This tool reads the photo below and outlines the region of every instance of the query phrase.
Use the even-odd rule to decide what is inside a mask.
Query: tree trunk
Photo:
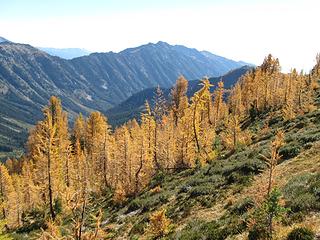
[[[135,174],[135,194],[138,194],[139,190],[139,175],[143,167],[143,143],[141,146],[140,158],[140,162],[139,167]]]
[[[47,166],[48,176],[48,187],[49,197],[50,213],[51,217],[54,222],[56,215],[54,211],[53,202],[53,194],[52,187],[51,170],[51,142],[50,135],[48,142],[48,147],[47,154],[48,162]]]
[[[197,133],[196,126],[196,115],[197,105],[195,105],[193,115],[193,128],[195,140],[196,142],[197,150],[198,154],[200,151],[200,147]]]
[[[107,159],[108,161],[107,156],[107,133],[105,133],[104,145],[103,162],[103,175],[105,187],[106,188],[108,187],[107,172]]]

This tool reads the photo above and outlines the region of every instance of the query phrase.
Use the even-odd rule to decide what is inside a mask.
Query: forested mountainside
[[[198,79],[205,75],[212,76],[219,76],[234,68],[240,67],[244,64],[221,57],[180,46],[172,46],[166,43],[149,44],[125,50],[119,53],[95,53],[88,56],[67,60],[52,56],[29,45],[13,43],[4,39],[0,44],[0,152],[14,149],[21,146],[28,128],[39,120],[42,114],[42,109],[51,95],[56,95],[64,102],[64,108],[68,113],[69,118],[73,119],[80,112],[86,115],[95,110],[103,112],[125,100],[133,94],[146,88],[154,87],[158,85],[165,88],[171,87],[178,76],[182,74],[189,79]]]
[[[140,113],[144,110],[145,100],[149,102],[152,107],[154,104],[155,96],[157,89],[156,87],[143,90],[133,95],[126,100],[122,102],[118,105],[106,111],[106,115],[108,116],[109,123],[114,126],[124,123],[130,119],[136,118],[138,121],[140,118]],[[209,91],[213,92],[218,85],[218,81],[224,81],[224,89],[230,89],[240,78],[240,77],[253,68],[249,66],[243,66],[243,67],[230,71],[222,76],[218,77],[208,78],[212,86]],[[200,80],[193,80],[188,82],[187,96],[190,97],[197,91],[201,88],[201,84]],[[165,99],[169,100],[170,96],[171,88],[161,88]]]
[[[320,198],[319,194],[320,178],[319,163],[320,125],[320,57],[310,73],[299,73],[294,69],[288,74],[281,73],[279,60],[269,55],[260,66],[246,73],[232,88],[226,101],[224,84],[221,80],[212,95],[210,81],[203,78],[201,88],[188,99],[187,93],[188,82],[184,77],[179,77],[168,102],[159,88],[152,108],[147,102],[139,123],[134,119],[112,130],[105,116],[99,112],[92,112],[88,117],[78,116],[73,126],[69,129],[66,114],[58,97],[51,97],[41,120],[30,134],[27,145],[29,150],[20,160],[12,159],[0,165],[1,213],[3,238],[10,239],[213,239],[286,239],[290,240],[313,239],[320,235]]]

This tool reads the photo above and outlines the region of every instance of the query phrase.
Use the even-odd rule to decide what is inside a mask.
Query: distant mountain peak
[[[172,46],[168,43],[163,41],[159,41],[153,45],[164,46]]]

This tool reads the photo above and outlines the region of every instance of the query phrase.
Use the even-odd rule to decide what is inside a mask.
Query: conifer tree
[[[266,162],[267,165],[269,169],[269,175],[268,179],[267,194],[266,194],[268,197],[273,187],[274,172],[278,162],[281,157],[281,156],[279,153],[280,148],[283,146],[284,142],[284,132],[282,131],[278,131],[274,139],[271,144],[271,150],[270,157],[267,157],[261,154],[260,154]]]
[[[105,155],[106,154],[105,150],[106,143],[108,136],[108,128],[105,116],[104,116],[99,112],[92,112],[88,118],[86,122],[86,126],[85,130],[86,134],[85,140],[86,138],[85,144],[87,155],[88,169],[89,181],[90,186],[97,191],[101,191],[101,186],[105,186],[104,169],[104,164],[106,160]]]
[[[285,75],[284,79],[285,83],[284,96],[284,103],[282,111],[283,111],[284,117],[286,119],[291,119],[295,117],[296,112],[294,100],[295,96],[296,89],[296,84],[298,76],[296,69],[293,69],[289,74]]]
[[[212,86],[207,78],[201,81],[202,88],[197,92],[196,92],[192,98],[192,103],[191,107],[192,111],[192,128],[194,136],[195,144],[196,148],[195,150],[201,160],[207,157],[212,147],[213,137],[214,136],[213,129],[210,125],[210,114],[211,98],[210,87]],[[223,103],[218,107],[220,108]],[[221,83],[220,86],[224,86]]]
[[[68,176],[66,167],[66,163],[68,160],[68,150],[69,146],[67,124],[66,114],[62,110],[61,103],[59,99],[55,97],[51,97],[48,105],[44,110],[44,120],[41,121],[36,125],[29,138],[29,157],[33,162],[35,177],[34,181],[40,188],[40,194],[45,202],[49,202],[49,209],[52,220],[54,220],[56,216],[54,208],[54,202],[59,199],[62,200],[62,195],[66,186]]]
[[[115,134],[115,138],[117,145],[116,153],[115,158],[116,158],[118,163],[117,164],[115,171],[116,171],[116,187],[117,187],[121,186],[126,194],[130,194],[131,193],[133,181],[132,176],[133,172],[131,171],[132,169],[132,150],[131,152],[132,147],[131,143],[130,134],[127,126],[125,125],[124,125],[116,129]]]
[[[38,205],[39,201],[39,197],[38,193],[37,188],[34,182],[34,169],[32,165],[32,162],[26,161],[23,162],[22,170],[21,174],[23,187],[22,188],[23,200],[25,208],[26,209],[32,209],[34,208]]]
[[[243,117],[245,110],[243,96],[243,91],[242,91],[240,83],[238,81],[232,89],[228,99],[229,111],[240,118],[240,119]]]
[[[171,92],[171,108],[173,112],[174,120],[176,126],[177,124],[179,119],[180,119],[184,116],[184,112],[185,110],[188,106],[188,99],[186,95],[188,87],[188,81],[182,76],[180,76],[177,80],[175,85]]]
[[[161,167],[161,163],[160,165],[158,157],[159,149],[159,133],[158,135],[159,130],[162,126],[161,125],[163,116],[166,115],[167,111],[167,103],[162,91],[159,86],[158,86],[156,90],[154,98],[153,97],[154,107],[152,113],[155,122],[154,127],[154,147],[153,160],[155,164],[156,170],[157,172]]]
[[[153,236],[157,238],[165,236],[169,231],[170,220],[166,217],[166,212],[164,209],[160,209],[162,210],[157,211],[150,215],[150,225],[149,230]]]
[[[223,102],[224,88],[224,83],[221,81],[220,81],[217,88],[214,92],[213,112],[214,120],[214,125],[216,128],[219,123],[219,121],[223,119],[226,111],[225,110],[226,107],[224,101]]]
[[[0,203],[2,215],[3,217],[6,221],[7,228],[12,228],[18,226],[19,222],[19,214],[18,216],[19,207],[17,204],[17,193],[16,193],[12,179],[6,167],[2,164],[0,164]]]

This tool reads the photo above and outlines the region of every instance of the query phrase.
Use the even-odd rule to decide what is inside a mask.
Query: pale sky
[[[314,64],[316,53],[320,51],[320,35],[319,24],[320,0],[158,0],[25,0],[0,0],[0,36],[15,42],[28,43],[34,46],[62,48],[76,47],[101,52],[118,51],[150,42],[166,41],[171,44],[178,44],[202,50],[207,50],[213,53],[236,60],[241,60],[259,65],[265,56],[270,53],[279,58],[283,71],[287,71],[292,67],[299,69],[310,70]]]

